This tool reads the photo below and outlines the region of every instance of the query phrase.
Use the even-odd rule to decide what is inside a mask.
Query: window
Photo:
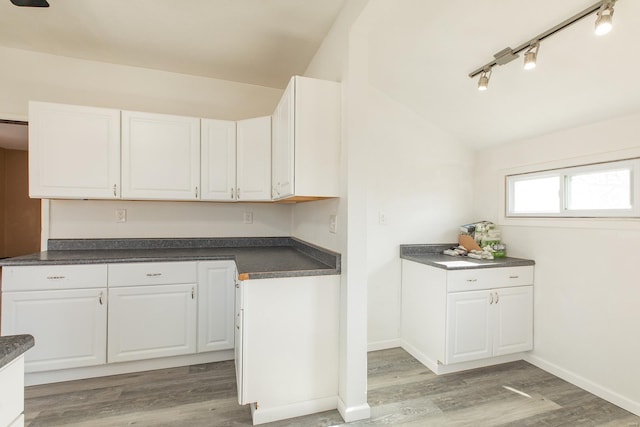
[[[640,217],[640,198],[638,192],[640,188],[640,159],[626,160],[507,176],[507,190],[506,211],[508,217]]]

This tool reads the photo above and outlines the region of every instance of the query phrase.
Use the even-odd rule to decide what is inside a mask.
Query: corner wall
[[[4,228],[5,220],[5,166],[6,150],[0,147],[0,258],[8,257],[5,250],[5,226]]]
[[[499,220],[499,212],[504,209],[503,190],[505,173],[521,172],[640,156],[640,142],[636,136],[640,113],[484,150],[478,153],[475,180],[475,205],[477,217],[499,222],[510,256],[535,259],[534,316],[534,349],[528,359],[533,363],[640,416],[640,378],[638,326],[640,322],[640,288],[637,277],[638,247],[640,240],[640,219],[588,220],[566,219],[515,219]]]

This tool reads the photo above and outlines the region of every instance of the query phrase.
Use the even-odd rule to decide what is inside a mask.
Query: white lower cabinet
[[[506,267],[460,270],[446,270],[403,259],[402,264],[402,347],[437,374],[507,361],[499,358],[533,349],[533,266]]]
[[[117,264],[109,265],[108,363],[190,354],[196,352],[197,291],[195,262]],[[135,282],[138,286],[130,286]]]
[[[114,288],[109,290],[109,311],[108,362],[119,362],[182,355],[194,353],[196,349],[195,341],[196,317],[195,283],[174,285],[149,286]]]
[[[36,373],[40,376],[63,372],[69,368],[106,369],[108,363],[188,355],[225,350],[230,354],[234,346],[234,313],[236,268],[234,261],[158,262],[87,265],[63,265],[4,267],[2,271],[2,335],[29,334],[34,336],[36,344],[25,356],[25,373]],[[133,364],[131,370],[139,370],[143,366]]]
[[[69,266],[3,267],[2,320],[2,335],[29,334],[34,336],[36,344],[25,356],[25,372],[37,372],[82,367],[102,364],[106,362],[107,310],[106,265],[93,265],[89,266]],[[94,288],[98,283],[105,287]]]
[[[0,426],[15,427],[24,426],[24,355],[22,355],[0,368]]]
[[[515,287],[489,290],[449,293],[447,299],[447,321],[446,336],[447,348],[445,360],[447,364],[480,359],[530,350],[532,346],[533,314],[533,286]]]
[[[235,262],[231,261],[198,262],[198,321],[197,352],[224,350],[234,348],[234,324],[235,280],[237,276]]]
[[[253,424],[259,424],[334,409],[338,400],[340,276],[311,276],[273,279],[245,280],[239,283],[236,324],[236,363],[239,404],[252,404]]]

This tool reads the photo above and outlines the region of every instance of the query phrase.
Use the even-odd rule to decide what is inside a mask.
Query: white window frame
[[[505,175],[506,190],[505,195],[505,218],[640,218],[640,158],[613,161],[525,173]],[[598,172],[615,171],[615,170],[626,169],[630,170],[630,193],[631,209],[568,210],[569,178],[575,175]],[[514,196],[514,184],[520,181],[529,180],[533,178],[546,178],[548,177],[556,177],[560,178],[559,203],[558,212],[513,212]]]

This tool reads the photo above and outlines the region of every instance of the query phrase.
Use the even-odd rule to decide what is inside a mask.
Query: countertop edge
[[[466,261],[473,262],[475,265],[461,266],[449,266],[424,258],[427,256],[422,256],[418,257],[409,255],[404,255],[400,257],[402,259],[450,271],[481,269],[510,267],[527,266],[534,266],[536,261],[525,259],[508,257],[491,260],[481,260],[469,259],[465,257],[448,257],[453,261]]]
[[[235,244],[240,241],[248,243],[246,248],[257,249],[263,246],[265,250],[286,247],[292,249],[300,255],[316,261],[318,265],[314,267],[297,269],[294,263],[292,270],[282,270],[276,266],[273,270],[257,271],[242,267],[234,250],[244,248],[240,246],[230,246],[225,243],[221,246],[203,247],[203,243],[211,243],[216,239],[194,239],[193,243],[186,239],[178,239],[172,244],[169,239],[158,239],[159,247],[135,248],[145,252],[134,254],[106,254],[110,251],[129,250],[122,248],[130,245],[138,246],[138,238],[131,242],[125,242],[129,239],[122,239],[122,244],[118,245],[115,239],[108,239],[109,249],[91,249],[96,243],[89,239],[80,243],[87,245],[84,249],[77,249],[78,243],[75,239],[71,241],[75,253],[70,258],[46,259],[47,251],[34,254],[0,260],[0,266],[11,267],[51,265],[78,265],[132,263],[230,260],[237,262],[239,274],[248,274],[251,279],[270,278],[278,278],[325,275],[341,275],[341,254],[332,251],[293,237],[276,237],[274,238],[264,238],[228,239]],[[157,251],[168,250],[184,251],[208,249],[222,250],[229,253],[206,254],[194,253],[153,253]],[[105,251],[104,256],[94,254],[98,251]],[[53,250],[59,252],[67,252],[67,250]],[[81,253],[86,250],[86,255]],[[100,245],[105,243],[100,241]]]
[[[0,337],[0,369],[7,365],[19,357],[35,345],[35,341],[33,335],[24,334],[22,335],[13,335]]]

